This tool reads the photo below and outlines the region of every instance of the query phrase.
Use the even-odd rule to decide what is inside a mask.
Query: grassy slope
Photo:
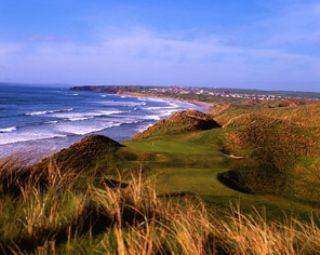
[[[313,208],[307,205],[295,202],[285,199],[273,196],[251,195],[238,192],[227,187],[221,183],[216,178],[217,174],[229,170],[229,164],[221,150],[222,146],[223,133],[224,129],[215,129],[207,131],[202,131],[179,135],[171,136],[165,136],[139,140],[132,140],[125,143],[128,147],[142,153],[156,153],[156,160],[152,161],[136,162],[151,168],[156,177],[158,190],[162,193],[194,193],[200,195],[208,204],[225,208],[229,206],[231,202],[237,202],[240,200],[241,205],[244,210],[250,210],[254,207],[261,209],[266,208],[269,216],[276,217],[283,215],[282,212],[287,214],[296,213],[305,216],[311,211],[320,212],[320,209]]]
[[[291,137],[297,136],[297,138],[309,137],[310,146],[309,146],[311,154],[307,157],[300,157],[296,165],[290,172],[292,181],[291,186],[292,190],[283,195],[294,197],[295,200],[302,200],[305,204],[308,199],[310,203],[319,204],[319,194],[318,190],[320,186],[320,175],[319,171],[320,153],[320,145],[319,141],[320,133],[319,119],[320,109],[320,103],[313,103],[304,105],[269,108],[262,105],[249,106],[236,106],[236,105],[216,107],[212,109],[212,114],[214,114],[216,120],[226,128],[227,126],[230,131],[238,131],[243,128],[248,128],[255,118],[266,121],[270,120],[283,121],[283,125],[287,127],[287,131],[290,133],[294,126],[299,127],[300,131],[297,128],[291,135]],[[248,156],[252,152],[242,148],[242,150],[232,149],[230,153]]]
[[[212,113],[217,116],[214,117],[220,124],[224,125],[229,122],[239,117],[244,114],[256,113],[261,116],[265,116],[271,118],[275,118],[309,126],[310,127],[319,126],[319,121],[320,103],[316,103],[312,104],[301,105],[296,107],[286,107],[270,108],[264,107],[260,105],[254,106],[238,106],[232,105],[229,107],[224,107],[221,112],[216,110],[218,114],[215,114],[215,108],[212,109]]]

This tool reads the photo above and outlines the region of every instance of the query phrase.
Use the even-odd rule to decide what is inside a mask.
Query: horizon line
[[[17,82],[10,82],[0,81],[0,85],[13,85],[25,87],[33,87],[31,86],[41,87],[45,88],[46,86],[50,87],[55,86],[62,86],[71,88],[74,87],[82,87],[87,86],[94,87],[99,86],[104,87],[102,86],[109,87],[113,86],[118,87],[132,87],[136,86],[147,87],[169,87],[192,88],[208,88],[222,90],[220,89],[233,90],[246,90],[250,91],[269,92],[283,92],[306,93],[316,93],[320,94],[320,90],[318,91],[296,90],[285,90],[281,89],[277,90],[268,89],[248,88],[232,87],[201,85],[181,85],[183,84],[177,85],[171,84],[171,85],[139,84],[81,84],[59,83],[33,83],[27,82],[29,83]]]

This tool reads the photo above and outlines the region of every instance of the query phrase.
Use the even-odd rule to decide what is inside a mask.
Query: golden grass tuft
[[[221,254],[262,255],[283,254],[287,255],[304,254],[318,254],[320,250],[320,229],[317,223],[320,219],[315,217],[307,221],[302,221],[289,217],[283,222],[269,221],[262,215],[258,213],[249,215],[242,213],[239,206],[224,211],[220,209],[208,211],[205,204],[198,198],[169,198],[158,195],[152,183],[139,172],[128,179],[128,185],[123,188],[119,185],[112,187],[96,182],[96,176],[86,176],[84,184],[81,174],[70,176],[63,176],[70,171],[64,171],[55,177],[47,189],[43,190],[29,182],[21,187],[21,193],[16,197],[4,194],[0,194],[0,248],[1,254],[113,254],[125,255],[180,254],[190,255]]]

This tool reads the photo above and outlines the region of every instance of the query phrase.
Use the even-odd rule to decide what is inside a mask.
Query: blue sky
[[[184,85],[246,88],[320,91],[320,0],[199,0],[195,1],[169,0],[120,0],[116,1],[100,0],[0,0],[0,81],[30,83],[106,84]]]

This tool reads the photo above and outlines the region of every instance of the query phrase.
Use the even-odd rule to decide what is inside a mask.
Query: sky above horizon
[[[199,0],[195,1],[177,0],[120,0],[116,1],[102,0],[0,0],[0,82],[39,83],[80,84],[182,85],[284,90],[320,91],[320,0]]]

